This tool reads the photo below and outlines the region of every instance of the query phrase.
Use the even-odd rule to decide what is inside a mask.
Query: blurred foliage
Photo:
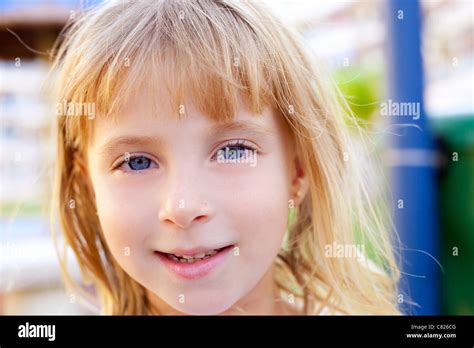
[[[366,67],[357,66],[355,67],[346,67],[336,70],[333,77],[351,109],[352,112],[357,119],[359,126],[366,128],[370,126],[374,121],[374,116],[379,108],[380,103],[384,95],[384,83],[382,74],[378,69]]]
[[[38,216],[44,214],[44,207],[38,203],[22,202],[2,202],[0,205],[0,217],[5,218],[5,217],[9,218],[14,217],[25,217]]]

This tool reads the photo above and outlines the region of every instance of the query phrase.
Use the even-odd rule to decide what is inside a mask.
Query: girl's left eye
[[[238,141],[233,141],[226,144],[222,147],[213,155],[212,160],[222,160],[224,161],[229,160],[229,162],[243,159],[249,156],[252,151],[253,153],[257,152],[257,148],[251,144],[246,141],[242,140],[236,140]]]

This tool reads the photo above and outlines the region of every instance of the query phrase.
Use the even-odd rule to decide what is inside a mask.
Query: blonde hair
[[[399,273],[394,255],[387,216],[372,202],[362,176],[357,169],[347,123],[357,131],[357,126],[335,87],[304,50],[296,34],[289,30],[264,8],[247,1],[208,0],[198,1],[161,1],[110,2],[93,9],[74,21],[65,31],[55,59],[55,101],[74,103],[93,102],[100,117],[114,114],[134,91],[146,81],[153,86],[169,89],[171,106],[177,111],[186,91],[202,112],[217,121],[230,120],[236,112],[239,93],[244,95],[252,112],[258,114],[269,105],[284,118],[291,130],[296,149],[309,181],[309,190],[296,211],[294,222],[288,228],[285,245],[276,259],[276,280],[281,292],[302,305],[306,314],[317,314],[325,307],[341,313],[360,314],[385,314],[398,313],[396,296]],[[85,117],[69,117],[65,112],[57,118],[58,151],[55,200],[66,248],[73,249],[85,280],[91,281],[97,289],[105,314],[152,314],[144,288],[125,273],[114,259],[102,234],[86,165],[87,147],[92,121]],[[361,259],[328,257],[324,251],[329,244],[356,245],[357,241],[371,251]],[[68,275],[65,256],[61,255],[65,279],[73,291],[81,291],[84,286],[74,283]],[[68,203],[73,200],[75,206],[72,210]]]

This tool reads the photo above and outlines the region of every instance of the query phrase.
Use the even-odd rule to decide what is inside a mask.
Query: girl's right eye
[[[142,170],[147,169],[149,168],[151,164],[151,160],[148,158],[144,156],[137,156],[139,157],[134,157],[129,159],[128,164],[129,168],[133,170]]]
[[[149,158],[143,155],[133,155],[131,156],[126,158],[116,166],[116,169],[121,169],[125,171],[143,171],[157,166],[152,159]]]

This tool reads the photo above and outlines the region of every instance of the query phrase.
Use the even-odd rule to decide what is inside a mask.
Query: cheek
[[[268,267],[276,255],[281,245],[286,229],[288,221],[288,185],[283,162],[276,160],[262,161],[261,167],[247,168],[244,174],[234,176],[230,185],[222,185],[218,192],[220,196],[219,201],[223,202],[219,210],[232,221],[234,230],[239,233],[239,253],[244,256],[243,260],[253,267],[260,265]]]
[[[150,188],[146,190],[138,185],[122,185],[110,179],[99,180],[94,183],[98,214],[104,236],[108,246],[114,256],[126,269],[131,267],[132,261],[138,256],[142,259],[147,250],[143,246],[144,241],[152,229],[150,227],[154,218],[153,209],[151,201],[146,195]]]

